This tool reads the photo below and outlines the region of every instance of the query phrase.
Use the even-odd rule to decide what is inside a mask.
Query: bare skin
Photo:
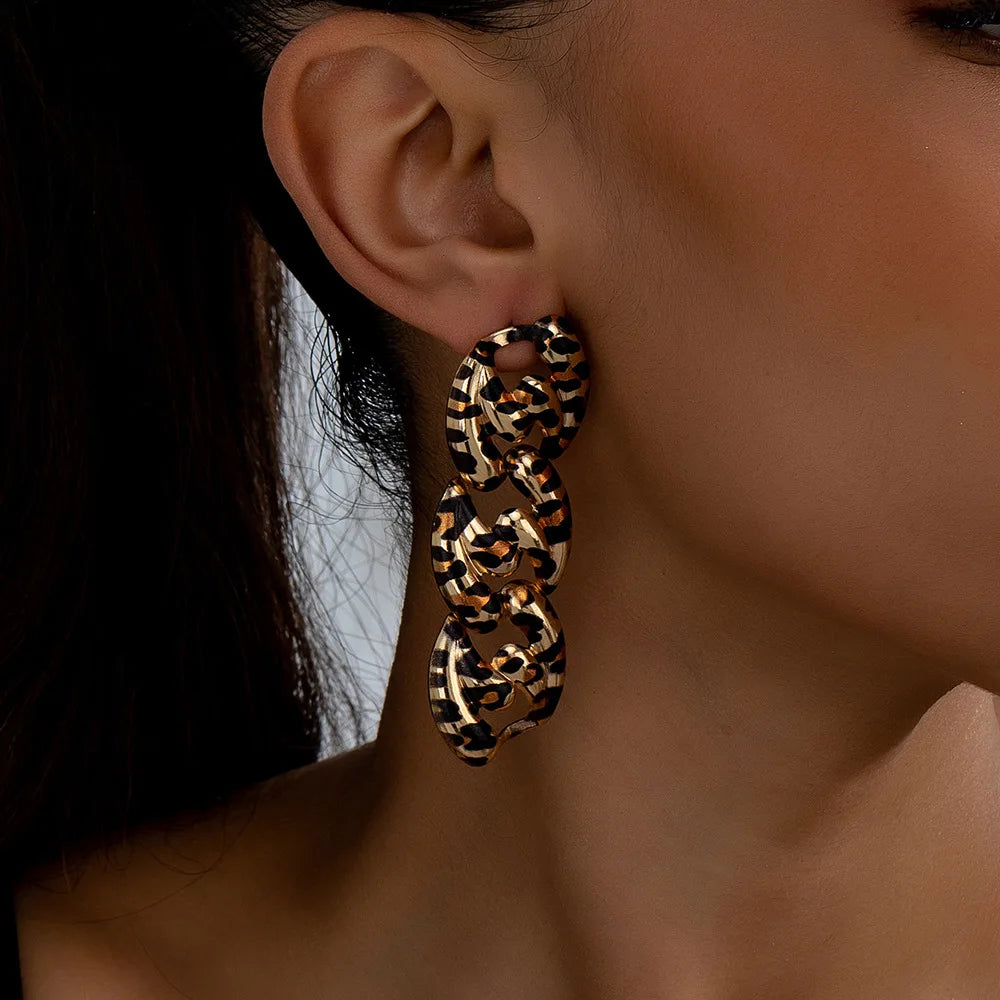
[[[244,792],[222,811],[141,830],[116,869],[75,854],[69,878],[41,869],[21,883],[18,911],[27,1000],[136,997],[611,1000],[986,1000],[1000,996],[1000,726],[1000,616],[995,596],[1000,552],[1000,346],[988,263],[999,258],[1000,64],[905,20],[912,7],[896,0],[696,4],[688,0],[596,0],[531,37],[469,40],[432,22],[351,12],[320,17],[286,46],[270,74],[262,124],[276,169],[333,265],[370,298],[415,328],[408,344],[422,441],[414,538],[400,637],[376,742]],[[567,633],[567,689],[553,719],[476,771],[457,761],[435,730],[427,709],[426,659],[446,610],[432,580],[427,542],[433,508],[450,474],[441,409],[457,362],[483,333],[563,311],[577,319],[594,369],[592,405],[580,435],[558,464],[574,503],[573,556],[553,600]],[[512,371],[531,358],[509,351]]]

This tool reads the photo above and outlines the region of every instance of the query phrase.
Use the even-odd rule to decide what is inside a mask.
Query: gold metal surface
[[[439,589],[450,610],[438,635],[429,663],[429,696],[432,715],[443,738],[461,760],[471,765],[486,765],[505,741],[540,724],[552,716],[561,694],[565,669],[565,643],[559,620],[548,598],[565,570],[570,548],[572,521],[568,496],[553,463],[571,443],[585,415],[589,391],[589,368],[581,344],[565,317],[546,316],[534,324],[505,328],[481,340],[458,368],[449,397],[446,416],[446,439],[458,473],[447,485],[436,510],[431,540],[432,564]],[[503,345],[529,339],[550,371],[547,379],[528,374],[509,390],[495,370],[495,354]],[[529,512],[513,506],[501,512],[490,527],[476,514],[473,492],[491,491],[509,479],[529,503]],[[506,618],[525,633],[526,643],[506,643],[486,663],[468,634],[492,632]],[[480,712],[510,707],[517,683],[531,698],[528,714],[496,731]],[[532,580],[512,579],[494,591],[489,582],[511,576],[522,561],[530,565]],[[538,448],[524,441],[538,423],[543,437]],[[499,450],[496,438],[512,444],[504,453]]]

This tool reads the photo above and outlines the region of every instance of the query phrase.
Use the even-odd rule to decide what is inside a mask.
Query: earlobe
[[[538,251],[530,211],[532,192],[518,188],[518,205],[499,195],[494,176],[496,157],[531,157],[527,141],[507,141],[506,109],[517,107],[516,81],[496,79],[461,50],[455,39],[434,23],[372,12],[340,11],[310,25],[284,46],[269,74],[263,102],[263,133],[274,168],[334,268],[366,297],[401,320],[435,336],[463,355],[486,333],[563,310],[555,276]]]

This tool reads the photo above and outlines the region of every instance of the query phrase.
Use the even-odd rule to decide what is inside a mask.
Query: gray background
[[[292,275],[286,275],[295,321],[286,353],[285,408],[282,425],[286,470],[292,500],[293,526],[305,570],[315,586],[314,600],[319,619],[327,622],[355,687],[351,695],[362,711],[363,741],[374,739],[396,641],[401,606],[406,554],[391,530],[395,518],[376,490],[346,459],[322,439],[317,422],[317,402],[312,396],[311,368],[320,364],[312,349],[319,316],[315,306]]]

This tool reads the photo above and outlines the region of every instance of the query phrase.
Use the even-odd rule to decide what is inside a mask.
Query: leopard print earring
[[[458,368],[450,393],[446,413],[446,438],[458,475],[449,482],[435,512],[430,551],[437,586],[450,609],[436,641],[429,663],[429,698],[433,717],[442,736],[462,761],[475,766],[488,764],[505,741],[541,724],[553,714],[562,691],[565,666],[565,646],[561,625],[547,596],[557,585],[568,559],[572,523],[569,500],[553,462],[575,437],[587,407],[590,368],[567,317],[549,315],[532,324],[508,327],[480,340]],[[507,389],[495,368],[495,354],[502,346],[529,339],[550,370],[548,379],[525,374],[515,389]],[[469,489],[492,491],[508,478],[530,502],[530,514],[514,506],[503,511],[490,528],[478,517]],[[486,663],[477,651],[468,632],[492,632],[506,616],[526,634],[527,644],[506,643]],[[514,703],[514,683],[520,684],[532,700],[528,714],[497,731],[480,714],[483,709],[503,709]],[[514,579],[494,591],[486,581],[487,574],[500,578],[513,574],[523,550],[531,564],[533,580]],[[538,448],[524,442],[538,422],[543,437]],[[503,454],[496,445],[495,436],[513,444]]]

